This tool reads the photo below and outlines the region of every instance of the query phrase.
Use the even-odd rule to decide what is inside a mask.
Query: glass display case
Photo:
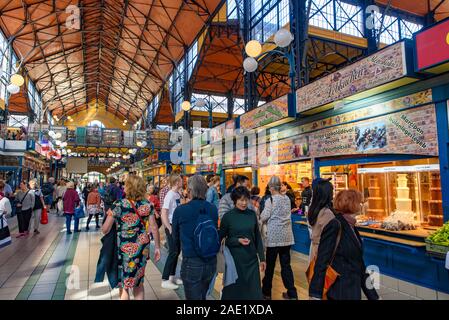
[[[443,225],[443,217],[441,186],[438,159],[415,160],[377,163],[358,165],[353,166],[352,172],[347,175],[356,175],[356,181],[348,187],[358,189],[363,196],[362,213],[357,217],[359,225],[395,231],[412,230],[419,228],[427,228],[431,229]],[[334,167],[322,168],[321,177],[329,176],[329,171],[339,169]],[[345,184],[339,183],[337,178],[337,188],[342,188]]]
[[[232,178],[234,174],[244,175],[244,176],[248,177],[249,181],[250,186],[253,182],[252,173],[252,168],[250,167],[247,167],[243,168],[229,169],[225,170],[225,184],[226,188],[233,184],[233,180]]]
[[[302,191],[300,183],[303,177],[308,177],[312,182],[312,168],[311,161],[303,161],[299,162],[284,164],[274,165],[260,168],[258,174],[258,186],[261,190],[261,194],[264,194],[267,185],[271,177],[275,175],[279,177],[282,180],[280,181],[289,183],[292,188],[296,193],[300,193]]]

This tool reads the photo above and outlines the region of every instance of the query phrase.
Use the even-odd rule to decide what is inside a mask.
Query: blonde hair
[[[175,187],[178,182],[178,181],[182,179],[180,175],[174,174],[175,175],[171,175],[169,181],[170,187]]]
[[[30,187],[31,188],[39,188],[39,184],[37,180],[38,179],[32,179],[32,181],[31,179],[29,183]]]
[[[136,200],[136,201],[144,199],[146,194],[146,188],[144,180],[139,176],[133,175],[129,175],[125,182],[125,191],[127,199]]]
[[[67,188],[70,189],[74,189],[75,185],[74,187],[74,182],[70,181],[67,183]]]

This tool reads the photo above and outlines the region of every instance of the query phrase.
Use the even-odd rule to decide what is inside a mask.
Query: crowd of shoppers
[[[143,282],[151,242],[154,241],[154,262],[160,259],[160,240],[159,228],[163,226],[168,253],[162,274],[161,288],[177,290],[182,284],[187,300],[205,300],[214,284],[217,274],[220,255],[224,255],[225,271],[221,300],[272,300],[272,285],[276,264],[279,257],[281,276],[285,291],[281,296],[285,299],[298,299],[298,291],[295,285],[295,276],[291,264],[291,249],[294,244],[291,215],[295,211],[300,210],[305,213],[309,227],[311,242],[307,275],[310,298],[335,300],[350,299],[361,299],[361,291],[370,299],[379,299],[376,291],[367,285],[369,277],[363,259],[363,242],[355,226],[355,216],[361,212],[362,195],[356,190],[343,190],[334,196],[334,188],[330,180],[318,178],[311,183],[307,177],[302,179],[303,192],[297,198],[291,187],[276,176],[271,177],[262,197],[258,187],[251,187],[248,177],[241,175],[234,175],[232,184],[221,197],[220,177],[195,175],[188,178],[186,184],[182,176],[174,174],[166,178],[159,187],[152,184],[145,185],[143,179],[131,173],[123,183],[111,177],[107,183],[85,184],[80,191],[74,181],[61,180],[57,184],[52,177],[40,187],[37,180],[22,181],[14,197],[19,229],[18,238],[28,237],[31,229],[38,235],[41,214],[45,207],[65,216],[67,233],[72,234],[71,223],[74,219],[74,231],[79,233],[80,210],[87,214],[86,232],[95,216],[95,226],[112,239],[112,251],[102,250],[102,255],[116,256],[117,282],[113,285],[120,288],[120,299],[129,299],[131,291],[135,299],[144,299]],[[0,213],[8,211],[6,183],[0,180]],[[330,266],[339,274],[334,283],[328,284],[326,279]],[[178,259],[182,251],[182,260],[179,279],[177,275]],[[30,229],[31,219],[35,225]],[[105,214],[104,222],[99,220]]]

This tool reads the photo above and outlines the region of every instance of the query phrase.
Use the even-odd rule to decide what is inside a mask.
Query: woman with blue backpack
[[[206,195],[208,188],[207,182],[203,176],[195,175],[188,179],[188,189],[191,199],[188,203],[178,206],[174,211],[172,223],[172,235],[175,249],[182,248],[182,255],[181,278],[184,286],[185,294],[187,300],[206,300],[207,293],[211,282],[215,275],[217,262],[217,254],[220,248],[219,236],[217,228],[218,224],[218,210],[216,206],[206,201]]]

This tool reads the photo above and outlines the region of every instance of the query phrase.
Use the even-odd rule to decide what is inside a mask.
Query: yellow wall
[[[74,121],[73,122],[67,121],[65,123],[66,126],[70,128],[78,127],[87,126],[90,121],[96,120],[100,121],[104,124],[106,128],[115,128],[129,130],[131,129],[131,125],[123,126],[123,119],[120,118],[114,115],[109,111],[106,110],[104,104],[100,101],[97,109],[95,102],[91,102],[88,109],[77,113],[72,115],[71,116]]]

